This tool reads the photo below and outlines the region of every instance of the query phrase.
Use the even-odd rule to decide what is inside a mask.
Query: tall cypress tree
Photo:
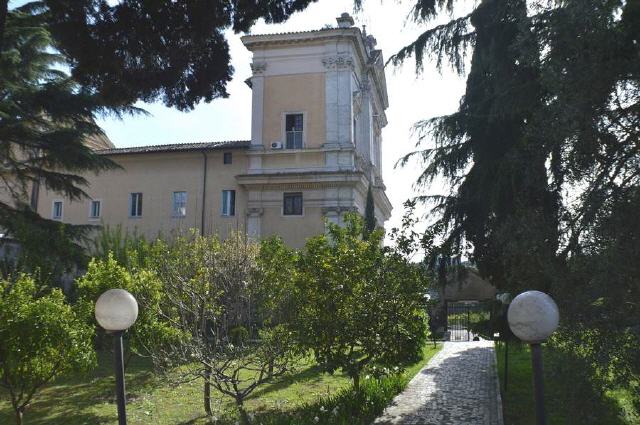
[[[375,206],[372,188],[371,184],[369,184],[368,188],[365,208],[364,227],[364,232],[366,238],[376,229]]]
[[[567,258],[583,251],[591,226],[601,213],[608,214],[607,199],[613,196],[622,196],[639,184],[637,144],[640,118],[639,41],[640,6],[635,2],[601,0],[588,3],[577,0],[544,5],[522,0],[483,0],[469,14],[428,30],[391,59],[396,65],[415,55],[418,73],[422,70],[425,54],[435,58],[440,68],[447,59],[459,73],[465,73],[465,55],[473,48],[465,95],[456,113],[419,122],[417,128],[423,140],[432,139],[436,146],[411,153],[401,160],[401,165],[417,154],[428,163],[417,183],[427,184],[442,175],[450,182],[451,192],[448,196],[424,198],[435,202],[441,218],[434,228],[443,229],[444,249],[472,244],[470,254],[485,276],[490,276],[498,286],[517,290],[525,287],[549,290],[555,277],[567,273]],[[416,1],[413,18],[424,23],[445,10],[453,11],[454,0]]]
[[[404,157],[402,163],[417,155],[428,163],[418,182],[427,184],[439,175],[448,179],[451,191],[447,196],[422,199],[435,201],[441,220],[429,230],[445,238],[441,250],[466,248],[482,273],[504,290],[542,289],[552,293],[564,314],[557,350],[569,350],[593,369],[588,372],[599,392],[608,385],[627,387],[640,407],[640,396],[634,383],[640,375],[640,336],[638,332],[640,296],[640,236],[631,211],[637,211],[640,188],[640,2],[616,0],[541,2],[518,0],[482,0],[470,14],[428,30],[391,60],[398,64],[414,54],[420,72],[425,55],[433,56],[440,67],[447,59],[461,73],[465,71],[465,54],[473,47],[465,95],[456,113],[418,123],[421,137],[436,144]],[[447,9],[452,12],[454,0],[417,0],[414,18],[422,23]],[[580,405],[565,406],[576,422],[600,421]]]
[[[431,132],[436,147],[418,152],[428,164],[418,183],[426,184],[442,173],[451,183],[452,194],[437,200],[443,219],[436,225],[445,230],[445,251],[452,252],[470,242],[473,246],[473,258],[482,273],[500,287],[528,286],[548,289],[549,278],[542,273],[541,265],[550,264],[557,243],[553,192],[546,184],[546,154],[544,142],[527,131],[535,111],[540,105],[544,93],[538,82],[539,65],[535,53],[536,45],[532,41],[531,30],[527,24],[527,5],[525,0],[504,1],[484,0],[469,15],[426,32],[416,42],[400,51],[392,60],[397,63],[415,53],[419,70],[422,65],[423,51],[435,51],[440,62],[444,53],[452,55],[452,62],[459,72],[464,72],[466,46],[474,46],[465,94],[457,113],[417,123],[421,133]],[[435,5],[432,9],[416,8],[416,16],[426,18],[435,14]],[[525,261],[518,254],[524,250],[531,256]],[[505,245],[504,237],[508,235],[510,243]]]

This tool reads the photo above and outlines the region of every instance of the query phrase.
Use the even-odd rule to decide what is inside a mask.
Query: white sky
[[[192,112],[184,113],[156,104],[138,104],[152,115],[128,117],[123,120],[105,119],[98,121],[116,147],[189,142],[196,142],[250,139],[251,90],[243,81],[251,75],[250,66],[251,56],[241,43],[240,36],[229,32],[228,36],[233,66],[235,70],[234,79],[228,86],[229,98],[216,100],[208,104],[200,104]],[[396,160],[414,149],[415,139],[410,136],[411,126],[418,120],[450,113],[455,111],[464,92],[465,80],[448,69],[444,69],[442,74],[438,73],[433,64],[426,63],[422,75],[416,78],[413,60],[398,69],[388,66],[386,74],[390,107],[386,110],[389,124],[383,131],[383,178],[387,187],[387,194],[394,208],[392,217],[386,226],[387,230],[400,225],[403,212],[403,202],[419,193],[412,187],[421,169],[418,163],[410,163],[404,169],[394,168]],[[321,0],[282,24],[276,25],[257,24],[250,30],[253,34],[318,29],[327,24],[336,25],[335,18],[345,11],[351,13],[358,26],[366,25],[366,31],[377,39],[377,48],[382,49],[385,60],[414,39],[427,28],[415,25],[407,19],[414,0],[365,0],[362,11],[354,15],[352,0]],[[430,193],[442,193],[442,187],[432,187]],[[445,22],[449,19],[444,17],[429,25]]]

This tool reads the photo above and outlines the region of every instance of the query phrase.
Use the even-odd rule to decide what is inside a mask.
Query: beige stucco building
[[[231,229],[245,231],[254,238],[280,234],[290,246],[301,247],[307,238],[324,231],[324,220],[340,223],[346,211],[364,212],[368,187],[373,187],[376,219],[381,226],[390,217],[391,211],[381,174],[381,130],[387,124],[385,113],[388,104],[382,54],[375,46],[375,40],[354,26],[351,17],[344,15],[338,18],[338,28],[302,32],[244,36],[241,41],[253,54],[252,77],[246,81],[252,91],[251,140],[214,143],[184,144],[127,148],[96,146],[97,152],[114,160],[122,168],[86,177],[90,183],[87,191],[91,198],[72,202],[42,188],[38,195],[37,210],[42,216],[75,224],[119,224],[131,231],[136,230],[150,238],[177,229],[198,228],[205,234],[219,233],[223,237]]]

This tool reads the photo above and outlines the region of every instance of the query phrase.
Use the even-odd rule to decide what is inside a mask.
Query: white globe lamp
[[[138,314],[138,305],[136,299],[127,291],[123,289],[109,289],[100,296],[97,301],[95,307],[95,316],[97,321],[101,327],[108,331],[122,331],[128,329],[136,321]]]
[[[544,341],[557,329],[559,322],[559,311],[557,306],[553,299],[548,295],[539,291],[528,291],[520,294],[512,300],[508,310],[507,316],[509,325],[513,333],[522,341],[531,344],[540,343]]]

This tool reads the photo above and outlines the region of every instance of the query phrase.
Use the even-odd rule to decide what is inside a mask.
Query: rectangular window
[[[52,215],[52,219],[57,220],[62,220],[63,214],[63,202],[61,201],[55,201],[53,202]]]
[[[294,193],[284,193],[283,200],[283,215],[303,215],[303,198],[301,192],[296,192]]]
[[[222,216],[235,216],[235,190],[222,190]]]
[[[186,217],[187,195],[187,191],[178,191],[173,193],[173,217]]]
[[[142,217],[142,209],[143,193],[130,193],[130,217]]]
[[[224,152],[223,155],[223,163],[226,164],[232,164],[232,153],[230,152]]]
[[[285,119],[286,149],[302,149],[303,145],[303,114],[299,113],[300,114],[286,114]]]
[[[99,200],[92,200],[90,206],[90,218],[94,218],[92,219],[99,218],[101,215],[101,201]]]

